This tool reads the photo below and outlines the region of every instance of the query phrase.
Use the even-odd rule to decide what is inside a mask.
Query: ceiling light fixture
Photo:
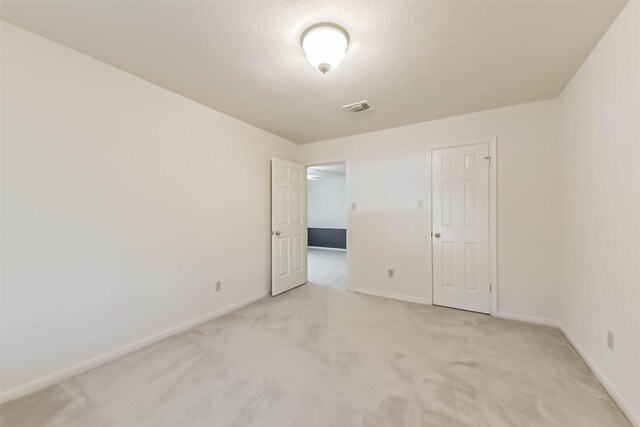
[[[305,53],[307,60],[324,74],[333,69],[337,68],[342,61],[345,55],[349,40],[347,32],[342,28],[334,24],[328,24],[324,23],[315,25],[307,29],[303,34],[301,39],[302,47]]]

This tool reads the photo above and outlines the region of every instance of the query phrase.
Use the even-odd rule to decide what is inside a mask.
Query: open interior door
[[[307,282],[307,230],[306,167],[301,165],[273,157],[271,171],[272,241],[272,295],[274,296]]]

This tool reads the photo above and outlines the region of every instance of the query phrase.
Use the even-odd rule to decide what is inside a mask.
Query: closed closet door
[[[489,177],[490,160],[489,155],[489,143],[478,144],[434,150],[432,154],[432,224],[433,294],[434,304],[484,313],[490,313],[490,294]]]

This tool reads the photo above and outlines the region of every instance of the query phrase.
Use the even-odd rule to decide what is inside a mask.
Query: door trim
[[[497,136],[482,138],[468,140],[434,144],[427,144],[427,174],[428,204],[428,227],[429,233],[427,237],[429,244],[429,254],[427,262],[430,267],[431,273],[428,278],[431,290],[431,299],[433,304],[434,283],[433,276],[433,256],[432,239],[431,235],[433,232],[432,214],[433,206],[432,183],[432,152],[437,149],[450,148],[486,143],[489,145],[490,160],[489,173],[489,233],[490,281],[491,285],[490,298],[490,315],[496,315],[498,312],[498,293],[499,291],[498,280],[497,222]]]

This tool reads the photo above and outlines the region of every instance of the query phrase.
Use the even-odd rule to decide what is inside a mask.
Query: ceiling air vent
[[[363,100],[365,101],[362,101],[347,105],[340,107],[344,110],[353,113],[357,113],[365,111],[371,108],[367,100]]]

